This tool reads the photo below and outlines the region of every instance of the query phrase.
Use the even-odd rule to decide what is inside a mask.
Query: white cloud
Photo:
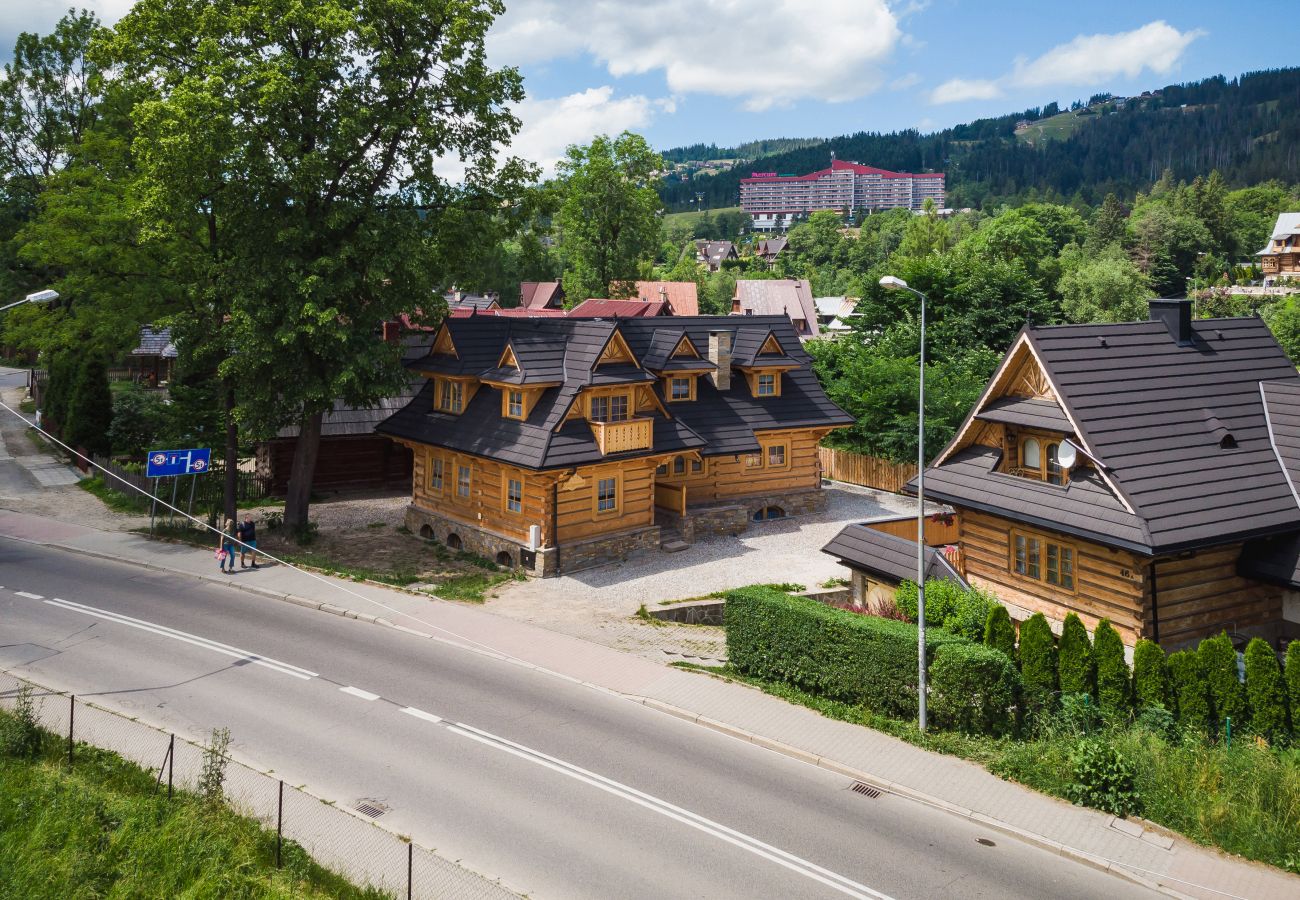
[[[939,104],[961,102],[972,100],[985,100],[994,99],[1001,96],[1002,91],[997,82],[992,80],[953,78],[930,91],[929,100],[931,104]]]
[[[977,99],[991,99],[1001,96],[1006,87],[1027,88],[1061,85],[1093,86],[1118,77],[1135,78],[1145,70],[1164,75],[1174,68],[1191,42],[1207,33],[1199,28],[1181,32],[1162,20],[1156,20],[1132,31],[1110,34],[1081,35],[1066,43],[1058,45],[1033,60],[1017,59],[1012,72],[997,79],[952,79],[931,92],[930,103],[937,104]]]
[[[1132,31],[1114,34],[1081,35],[1069,42],[1055,47],[1032,61],[1018,63],[1011,79],[1017,85],[1032,87],[1052,85],[1094,85],[1120,75],[1131,78],[1138,76],[1146,68],[1157,74],[1165,74],[1173,69],[1190,43],[1206,33],[1199,29],[1181,32],[1160,19]]]
[[[665,108],[665,101],[653,101],[642,95],[615,97],[612,86],[602,86],[559,98],[549,99],[527,99],[515,109],[522,123],[520,131],[510,146],[510,152],[541,165],[545,175],[549,176],[569,145],[588,143],[595,134],[615,135],[625,130],[636,130],[649,124],[657,108]]]
[[[895,79],[889,83],[889,89],[894,91],[903,90],[915,86],[921,82],[921,76],[915,72],[911,72]]]
[[[834,102],[858,98],[880,87],[884,79],[878,68],[901,38],[898,20],[885,0],[820,0],[814,6],[800,0],[775,0],[758,8],[742,0],[516,0],[489,35],[489,54],[495,64],[525,64],[587,52],[617,77],[662,71],[673,94],[700,93],[741,98],[746,108],[759,111],[807,97]]]

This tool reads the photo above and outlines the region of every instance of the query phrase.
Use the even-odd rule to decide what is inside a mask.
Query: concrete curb
[[[1194,900],[1189,896],[1139,874],[1121,864],[1086,852],[989,816],[812,753],[777,740],[765,737],[652,698],[630,695],[623,695],[647,707],[797,760],[866,784],[881,790],[975,822],[1060,856],[1117,876],[1143,887],[1182,900]]]

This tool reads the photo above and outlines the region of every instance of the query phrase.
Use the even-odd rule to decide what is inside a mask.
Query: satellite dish
[[[1077,460],[1077,452],[1075,446],[1068,441],[1063,441],[1058,448],[1057,460],[1061,467],[1065,469],[1071,469]]]

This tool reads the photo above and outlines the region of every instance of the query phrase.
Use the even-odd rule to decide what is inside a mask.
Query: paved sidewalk
[[[0,511],[0,535],[176,572],[178,590],[184,590],[187,578],[226,582],[236,587],[331,612],[402,627],[626,696],[666,712],[836,772],[945,809],[1050,848],[1063,855],[1153,883],[1176,895],[1209,898],[1225,897],[1278,898],[1300,896],[1300,878],[1120,822],[1105,814],[1073,806],[1003,780],[966,761],[925,751],[881,733],[829,719],[744,686],[662,666],[642,658],[492,613],[483,608],[433,600],[375,586],[304,574],[283,565],[219,575],[211,552],[184,546],[153,543],[137,535],[102,531],[24,514]]]

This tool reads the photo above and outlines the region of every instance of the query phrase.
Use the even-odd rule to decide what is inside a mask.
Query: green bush
[[[1019,654],[1026,701],[1033,709],[1042,709],[1051,705],[1053,694],[1057,687],[1057,654],[1055,638],[1045,617],[1040,613],[1036,613],[1020,626]]]
[[[1248,643],[1245,653],[1246,682],[1252,729],[1256,734],[1264,736],[1271,742],[1285,741],[1290,733],[1285,681],[1274,650],[1265,640],[1256,637]]]
[[[1237,653],[1225,632],[1220,635],[1202,640],[1197,651],[1201,659],[1202,667],[1209,689],[1212,706],[1211,715],[1216,729],[1224,729],[1225,719],[1231,718],[1234,730],[1244,730],[1248,724],[1248,710],[1246,693],[1239,676]]]
[[[1165,653],[1160,646],[1149,640],[1143,639],[1136,644],[1134,652],[1133,683],[1135,700],[1139,708],[1158,706],[1168,710],[1173,708]]]
[[[1077,615],[1072,612],[1065,617],[1059,642],[1058,661],[1059,686],[1062,694],[1093,694],[1095,690],[1095,673],[1091,644],[1085,626]]]
[[[981,641],[989,610],[999,603],[992,595],[977,589],[967,590],[952,582],[944,579],[931,579],[926,581],[926,626],[936,625],[975,642]],[[917,594],[915,582],[904,581],[896,591],[895,602],[911,622],[917,622]]]
[[[1108,619],[1102,619],[1094,630],[1093,641],[1093,652],[1096,663],[1098,704],[1104,714],[1127,716],[1131,711],[1131,687],[1129,670],[1124,657],[1124,649],[1121,638]]]
[[[1135,769],[1112,744],[1095,738],[1082,740],[1071,755],[1073,779],[1067,790],[1067,795],[1072,802],[1101,810],[1122,817],[1139,814],[1142,808],[1141,798],[1135,785]]]
[[[159,395],[138,389],[118,393],[113,400],[112,424],[109,430],[109,442],[114,453],[141,459],[149,449],[157,446],[157,439],[165,424],[167,416],[166,405]]]
[[[856,614],[767,588],[753,587],[729,591],[725,596],[724,620],[730,665],[745,674],[759,678],[782,681],[828,699],[863,704],[874,711],[900,718],[911,718],[917,713],[917,627],[909,623]],[[965,640],[938,628],[927,629],[927,655],[930,660],[938,646]]]
[[[1016,727],[1015,709],[1020,691],[1020,677],[1010,659],[1001,651],[978,644],[952,643],[939,647],[929,671],[929,707],[937,727],[1000,736],[1012,734]]]
[[[1015,643],[1016,639],[1015,630],[1006,607],[996,603],[989,611],[984,630],[983,641],[985,645],[1001,652],[1014,662],[1017,658]]]
[[[1292,640],[1288,645],[1286,657],[1285,675],[1290,708],[1292,712],[1292,724],[1298,736],[1300,736],[1300,640]]]
[[[1182,727],[1195,730],[1203,736],[1207,733],[1212,715],[1212,705],[1210,700],[1208,683],[1205,677],[1202,658],[1196,650],[1185,650],[1171,654],[1167,661],[1178,721]]]
[[[67,424],[68,405],[72,394],[72,382],[75,378],[77,369],[75,358],[66,350],[51,355],[48,367],[46,385],[42,399],[42,425],[48,430],[60,435]]]
[[[74,448],[83,448],[93,454],[107,455],[111,449],[109,437],[113,419],[113,400],[109,386],[106,363],[100,355],[92,355],[86,358],[78,371],[68,406],[66,427],[63,436],[65,441]]]

